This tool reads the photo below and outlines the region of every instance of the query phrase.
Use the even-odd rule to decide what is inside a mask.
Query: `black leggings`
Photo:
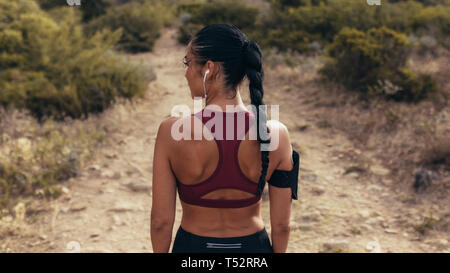
[[[200,236],[191,233],[185,230],[180,226],[177,232],[172,249],[172,253],[273,253],[273,249],[270,242],[268,235],[265,228],[253,234],[240,237],[234,237],[220,238]]]

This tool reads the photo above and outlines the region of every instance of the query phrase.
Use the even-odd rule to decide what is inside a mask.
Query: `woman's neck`
[[[225,95],[224,93],[220,92],[219,93],[224,95],[220,95],[216,93],[217,95],[209,97],[208,95],[207,99],[205,108],[213,110],[218,110],[217,107],[220,107],[220,111],[225,112],[246,111],[248,110],[245,106],[240,95],[240,91],[236,91],[236,95],[234,98],[230,98],[229,99],[230,95]],[[227,105],[229,107],[233,107],[233,109],[227,109]],[[210,106],[214,105],[214,107]]]

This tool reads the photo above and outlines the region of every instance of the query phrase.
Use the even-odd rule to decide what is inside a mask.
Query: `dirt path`
[[[15,248],[13,242],[9,242],[10,251],[39,252],[69,252],[78,249],[82,252],[151,252],[150,227],[151,186],[153,147],[158,126],[163,119],[170,115],[170,109],[177,104],[193,105],[181,63],[185,48],[177,44],[174,38],[176,29],[166,29],[156,44],[153,52],[135,56],[149,61],[156,68],[157,80],[149,85],[147,98],[133,105],[117,105],[102,117],[109,131],[109,142],[100,147],[93,160],[80,176],[65,183],[66,193],[58,199],[46,205],[42,213],[38,214],[31,226],[40,236],[27,239],[22,247]],[[305,73],[302,81],[295,80],[300,71],[288,69],[266,69],[265,92],[265,104],[280,104],[280,120],[289,127],[294,148],[301,152],[299,200],[293,203],[291,238],[287,252],[349,251],[364,252],[374,251],[387,252],[414,252],[449,251],[448,234],[433,233],[424,238],[412,227],[423,220],[421,213],[442,210],[446,208],[423,205],[412,208],[404,204],[399,193],[392,190],[388,171],[380,161],[374,163],[371,176],[361,176],[355,173],[344,175],[344,170],[352,164],[352,156],[368,152],[355,149],[347,138],[336,132],[332,133],[323,126],[316,126],[322,120],[320,111],[314,109],[315,90],[302,89],[309,83]],[[270,232],[268,202],[266,198],[261,209],[267,228]],[[182,209],[178,202],[173,235],[178,227]],[[249,104],[245,87],[242,93],[245,104]]]

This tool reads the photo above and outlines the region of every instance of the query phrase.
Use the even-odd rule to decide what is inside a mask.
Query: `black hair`
[[[265,134],[270,131],[266,124],[267,119],[264,106],[260,112],[259,106],[264,104],[263,99],[264,91],[263,87],[264,71],[262,65],[262,54],[259,45],[255,42],[249,41],[245,34],[240,31],[236,26],[225,24],[213,24],[205,27],[196,33],[191,40],[191,52],[195,57],[197,63],[203,65],[209,60],[216,62],[220,62],[223,69],[225,86],[231,88],[236,96],[236,88],[246,76],[249,82],[250,97],[257,123],[257,139],[261,145],[271,142],[267,138],[261,139],[260,130],[259,126],[263,127],[261,133]],[[261,149],[262,171],[258,184],[258,195],[263,192],[269,162],[268,151]]]

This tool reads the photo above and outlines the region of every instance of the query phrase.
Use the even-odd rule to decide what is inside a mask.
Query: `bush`
[[[450,0],[413,0],[420,3],[426,6],[435,5],[450,5]],[[388,2],[392,3],[405,2],[412,1],[410,0],[388,0]]]
[[[406,68],[402,68],[397,71],[392,80],[392,82],[400,87],[397,91],[393,93],[388,95],[387,97],[399,101],[419,101],[425,98],[430,94],[435,93],[439,88],[437,83],[431,75],[422,73],[417,74]]]
[[[329,47],[327,53],[328,61],[319,72],[328,79],[343,84],[347,89],[360,91],[363,95],[381,95],[398,100],[417,101],[424,98],[427,94],[436,91],[437,87],[435,81],[428,75],[417,75],[405,68],[405,65],[410,47],[410,42],[406,36],[385,27],[373,28],[366,32],[362,32],[355,29],[345,28],[335,37],[334,41]]]
[[[278,9],[281,10],[285,10],[290,8],[302,6],[306,6],[311,4],[311,1],[309,0],[270,0],[270,4],[272,8]]]
[[[332,41],[333,37],[345,26],[351,26],[363,30],[367,30],[380,24],[376,19],[377,8],[368,8],[367,4],[363,1],[343,0],[329,0],[319,5],[301,5],[296,7],[280,8],[276,1],[272,2],[270,13],[262,18],[261,22],[258,26],[259,34],[259,39],[263,46],[277,47],[281,52],[290,49],[300,52],[308,51],[309,43],[318,42],[324,45]]]
[[[40,120],[46,116],[51,116],[57,119],[63,119],[66,115],[75,118],[87,117],[89,113],[101,112],[112,103],[117,96],[130,98],[136,95],[142,95],[145,90],[145,79],[139,67],[125,63],[117,57],[110,53],[110,49],[116,44],[120,37],[121,32],[100,31],[89,39],[85,38],[76,16],[74,9],[60,9],[64,14],[62,21],[57,23],[46,13],[40,10],[38,6],[32,1],[11,2],[6,0],[0,0],[0,17],[9,20],[1,20],[0,31],[0,104],[5,107],[12,106],[29,109],[34,116]]]
[[[398,1],[394,3],[385,3],[381,6],[369,7],[365,1],[344,0],[308,1],[294,1],[272,0],[269,14],[263,16],[257,26],[258,41],[264,46],[277,47],[281,52],[290,49],[300,52],[306,52],[310,51],[309,43],[317,42],[324,46],[332,42],[335,35],[345,27],[354,28],[364,32],[372,28],[378,28],[385,26],[394,30],[410,34],[425,29],[428,33],[429,29],[437,29],[437,34],[445,38],[448,34],[450,23],[450,2],[436,1],[437,5],[423,6],[429,2],[425,1],[420,2],[416,1]]]
[[[182,4],[182,5],[178,7],[179,13],[183,12],[190,15],[186,23],[180,26],[178,34],[178,40],[180,43],[187,44],[187,43],[197,31],[206,26],[211,24],[222,23],[234,25],[247,34],[251,39],[251,32],[254,30],[258,14],[259,13],[257,8],[247,6],[240,1],[236,0],[219,0],[203,3]]]
[[[186,13],[191,14],[195,12],[206,3],[202,2],[183,2],[176,5],[176,7],[175,12],[176,16],[180,16],[181,14]]]
[[[420,11],[412,16],[412,28],[416,31],[423,29],[426,31],[430,28],[435,28],[441,35],[446,36],[450,35],[450,6],[432,6],[421,9]]]
[[[174,8],[170,8],[166,6],[160,1],[154,1],[152,2],[146,2],[142,4],[134,2],[110,8],[105,15],[99,17],[91,21],[86,28],[88,34],[91,35],[96,32],[105,28],[113,30],[122,29],[122,35],[119,41],[119,49],[134,53],[139,52],[152,51],[155,41],[159,38],[162,27],[170,21],[173,16],[172,13]]]

